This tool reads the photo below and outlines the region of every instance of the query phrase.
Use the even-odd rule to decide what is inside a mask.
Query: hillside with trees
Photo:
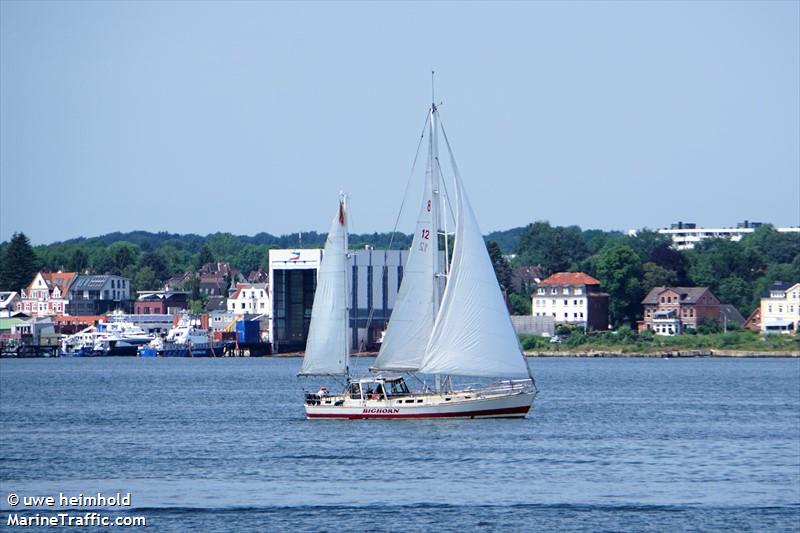
[[[539,265],[543,276],[560,271],[583,271],[597,278],[610,295],[611,322],[616,325],[637,320],[641,311],[640,302],[651,288],[663,285],[708,285],[722,302],[733,304],[745,317],[757,306],[762,293],[774,280],[800,282],[800,233],[778,233],[769,225],[761,226],[738,242],[718,239],[704,241],[691,251],[674,251],[667,236],[645,229],[632,236],[613,231],[552,226],[548,222],[538,221],[527,226],[489,234],[486,238],[488,250],[500,282],[507,291],[515,314],[530,314],[530,287],[526,285],[514,292],[511,281],[513,267]],[[117,274],[131,278],[134,290],[151,290],[159,287],[172,275],[194,270],[208,262],[225,261],[246,275],[250,271],[267,268],[267,251],[272,248],[323,247],[326,235],[314,232],[276,236],[267,233],[245,236],[217,233],[204,236],[134,231],[66,241],[32,247],[23,233],[15,234],[11,241],[0,244],[0,290],[17,290],[26,285],[38,269]],[[412,236],[400,233],[351,234],[350,243],[353,248],[408,249]]]

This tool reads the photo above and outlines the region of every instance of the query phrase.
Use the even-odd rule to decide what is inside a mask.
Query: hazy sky
[[[340,188],[351,194],[353,232],[387,231],[393,227],[430,97],[430,69],[437,70],[437,99],[482,231],[506,229],[540,219],[556,224],[608,229],[660,227],[679,220],[724,227],[745,219],[792,225],[800,224],[800,2],[758,2],[372,3],[16,2],[1,1],[0,14],[0,241],[21,230],[36,243],[136,229],[204,234],[221,230],[241,234],[327,230]],[[406,217],[399,230],[412,231]],[[420,184],[409,201],[416,205]]]

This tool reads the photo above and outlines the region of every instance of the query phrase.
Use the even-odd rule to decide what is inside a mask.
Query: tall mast
[[[433,297],[434,317],[438,313],[441,296],[441,284],[440,280],[442,276],[439,253],[439,236],[441,232],[441,222],[442,196],[440,192],[440,180],[438,164],[438,133],[437,112],[435,103],[434,82],[434,71],[432,71],[432,99],[430,113],[429,158],[431,188],[432,196],[431,200],[433,261],[434,283],[434,293]]]
[[[345,318],[344,322],[345,332],[344,338],[345,346],[345,374],[348,381],[350,377],[349,367],[350,349],[350,344],[349,340],[350,334],[350,310],[349,271],[351,268],[348,260],[349,256],[349,246],[348,217],[345,192],[340,191],[339,221],[344,227],[343,237],[344,243],[345,264],[344,273],[345,303],[344,310]]]

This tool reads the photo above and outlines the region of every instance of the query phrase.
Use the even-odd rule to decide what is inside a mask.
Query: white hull
[[[392,399],[372,400],[351,399],[344,396],[323,397],[319,404],[305,404],[306,418],[312,419],[403,419],[426,418],[524,418],[532,405],[536,393],[530,391],[483,395],[477,394],[473,391],[462,391],[449,394],[416,394]]]

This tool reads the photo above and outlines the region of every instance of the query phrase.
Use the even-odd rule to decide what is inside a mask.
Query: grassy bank
[[[725,333],[687,334],[671,337],[657,336],[649,332],[639,334],[626,328],[616,332],[591,332],[587,334],[579,330],[572,331],[559,343],[551,343],[549,338],[524,334],[520,338],[523,349],[527,352],[548,353],[558,354],[566,352],[575,353],[585,353],[600,352],[630,354],[660,354],[674,352],[741,352],[787,354],[800,352],[800,335],[762,335],[757,332],[738,330]]]

